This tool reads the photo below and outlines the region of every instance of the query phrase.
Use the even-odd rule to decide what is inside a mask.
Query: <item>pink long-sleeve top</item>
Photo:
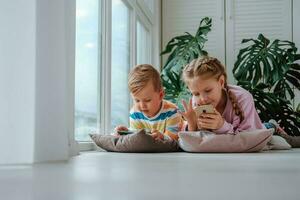
[[[223,118],[225,119],[224,123],[222,127],[214,131],[216,133],[224,134],[225,133],[235,133],[248,130],[263,129],[265,128],[260,119],[255,107],[253,97],[251,93],[244,89],[238,86],[230,85],[229,84],[228,88],[236,97],[238,104],[243,112],[244,112],[244,119],[241,123],[240,121],[240,117],[234,113],[233,107],[228,95],[227,96],[227,100],[225,108],[222,114]]]
[[[228,94],[227,96],[227,100],[225,108],[222,114],[223,118],[225,119],[222,127],[218,129],[213,131],[214,132],[218,134],[237,133],[239,132],[252,130],[259,129],[265,129],[265,127],[262,123],[256,110],[252,94],[246,90],[238,86],[232,85],[228,85],[229,90],[235,94],[238,104],[243,112],[244,112],[244,119],[241,123],[239,116],[235,114],[232,104],[231,99],[230,101]]]

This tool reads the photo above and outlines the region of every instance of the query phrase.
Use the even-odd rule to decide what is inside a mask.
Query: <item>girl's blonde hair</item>
[[[239,116],[241,121],[245,120],[244,119],[244,114],[237,102],[236,96],[229,90],[227,82],[227,75],[225,69],[225,68],[218,59],[212,57],[206,56],[204,57],[200,57],[191,61],[191,62],[184,67],[182,76],[185,83],[188,84],[191,79],[195,77],[200,76],[204,78],[205,79],[210,78],[214,78],[218,80],[223,74],[224,78],[224,88],[228,94],[229,98],[232,103],[235,114]]]
[[[131,71],[128,78],[128,87],[130,91],[132,94],[137,93],[143,89],[148,83],[150,81],[152,82],[154,89],[154,90],[158,92],[162,90],[162,85],[159,72],[151,65],[147,64],[142,64],[134,67]]]

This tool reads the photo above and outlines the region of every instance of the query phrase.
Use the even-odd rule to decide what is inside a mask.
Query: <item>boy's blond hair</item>
[[[151,65],[147,64],[142,64],[134,67],[131,71],[128,78],[128,83],[129,91],[133,94],[137,93],[140,91],[151,81],[153,85],[155,91],[159,92],[162,88],[162,85],[159,72]]]

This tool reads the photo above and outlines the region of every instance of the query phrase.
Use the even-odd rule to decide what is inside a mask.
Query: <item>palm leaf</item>
[[[266,122],[272,119],[276,120],[285,131],[289,134],[295,136],[300,136],[300,129],[299,131],[300,123],[300,111],[293,111],[291,102],[285,99],[280,97],[273,93],[266,91],[268,89],[268,85],[261,83],[254,87],[250,82],[242,81],[237,83],[250,92],[253,96],[256,108],[260,117],[262,121]]]
[[[211,18],[206,17],[201,20],[198,28],[195,35],[191,35],[191,34],[187,32],[183,35],[177,36],[171,39],[167,44],[164,50],[160,55],[169,54],[169,55],[165,64],[163,67],[161,76],[163,84],[165,91],[165,98],[175,103],[181,108],[181,99],[186,99],[190,98],[190,94],[180,77],[181,77],[182,68],[193,59],[197,58],[201,55],[207,55],[207,51],[203,50],[205,42],[207,41],[207,35],[211,30],[212,22]]]
[[[167,44],[164,51],[160,54],[163,55],[169,53],[170,53],[166,62],[163,68],[163,70],[170,70],[172,67],[173,71],[181,72],[183,66],[195,58],[196,58],[201,55],[205,55],[208,53],[207,52],[203,50],[204,44],[207,40],[207,34],[211,29],[211,18],[205,17],[200,22],[199,28],[198,28],[196,33],[194,36],[187,32],[183,35],[172,38]]]
[[[254,86],[261,82],[271,85],[281,84],[280,88],[289,88],[288,91],[292,88],[292,86],[298,87],[298,82],[294,79],[290,77],[298,76],[299,69],[294,70],[292,76],[289,71],[295,60],[299,59],[299,55],[295,53],[298,51],[294,43],[287,41],[274,40],[271,44],[270,40],[265,37],[260,33],[257,39],[246,39],[242,40],[242,43],[252,42],[253,44],[240,50],[235,64],[233,70],[234,76],[238,81],[242,80],[246,80],[251,82]],[[281,95],[287,96],[284,91]],[[283,76],[288,76],[282,80],[281,80]]]
[[[179,109],[183,109],[181,104],[181,100],[185,100],[187,101],[190,97],[191,99],[191,95],[185,84],[183,82],[180,77],[181,77],[180,73],[169,70],[171,71],[168,71],[164,74],[161,75],[162,81],[164,87],[165,93],[165,99],[166,99],[176,104],[179,108]]]
[[[295,92],[299,92],[300,88],[300,65],[295,61],[300,60],[300,55],[295,53],[298,51],[293,42],[276,40],[272,42],[261,34],[260,33],[257,39],[246,39],[242,40],[242,43],[251,43],[250,45],[240,50],[232,72],[240,85],[252,93],[259,115],[262,121],[269,121],[270,119],[274,119],[291,135],[300,135],[299,126],[300,128],[300,115],[299,111],[294,111],[291,102],[295,96]]]

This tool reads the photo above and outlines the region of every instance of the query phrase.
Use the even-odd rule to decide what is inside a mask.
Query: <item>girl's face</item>
[[[148,117],[154,117],[159,111],[161,107],[162,99],[163,101],[164,94],[163,90],[159,91],[155,91],[154,87],[151,81],[149,81],[146,86],[137,93],[131,94],[133,99],[135,108],[140,111]]]
[[[222,96],[224,85],[225,80],[223,74],[218,80],[214,78],[208,78],[204,79],[203,77],[199,76],[195,77],[188,82],[188,87],[191,92],[193,96],[193,102],[197,104],[198,105],[212,104],[216,109],[219,103],[220,105],[222,98]]]

